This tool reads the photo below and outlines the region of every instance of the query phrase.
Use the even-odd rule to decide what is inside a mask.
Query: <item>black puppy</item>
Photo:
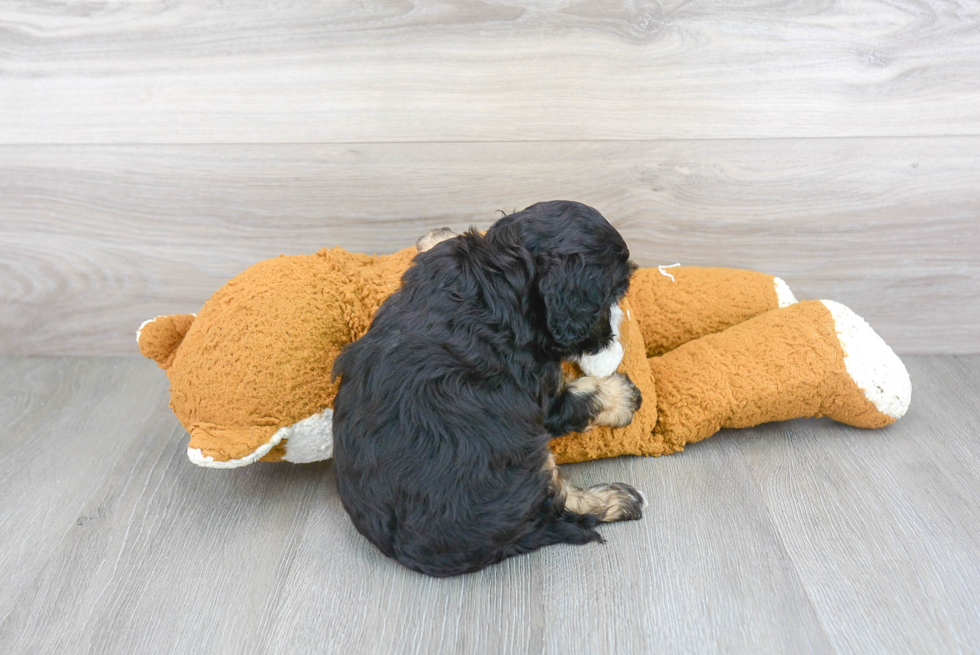
[[[419,241],[420,254],[403,278],[403,286],[380,307],[368,332],[337,357],[333,373],[342,379],[334,404],[334,459],[341,498],[357,529],[388,556],[411,568],[436,577],[475,571],[508,557],[555,543],[584,543],[603,540],[595,528],[599,522],[641,518],[642,496],[626,484],[601,485],[583,490],[564,483],[547,448],[552,437],[598,425],[626,426],[641,403],[639,391],[626,376],[583,377],[564,385],[561,361],[601,351],[613,339],[610,310],[625,294],[634,268],[625,241],[598,211],[578,203],[557,201],[537,204],[499,220],[482,236],[474,230],[451,239],[452,232],[438,231]]]

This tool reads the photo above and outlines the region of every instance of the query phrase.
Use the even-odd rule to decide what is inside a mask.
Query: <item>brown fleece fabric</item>
[[[568,435],[551,441],[557,460],[564,463],[628,454],[668,455],[725,427],[744,427],[775,420],[822,415],[861,427],[880,427],[892,421],[875,409],[846,373],[831,314],[821,302],[809,302],[778,309],[771,275],[726,269],[671,268],[675,283],[655,269],[638,270],[625,301],[621,334],[625,355],[619,371],[628,374],[643,394],[643,404],[630,426]],[[143,327],[139,341],[141,352],[165,367],[171,382],[171,407],[191,435],[190,446],[219,461],[240,459],[267,442],[277,430],[331,407],[336,388],[329,372],[342,347],[364,334],[381,302],[398,287],[416,252],[412,247],[391,255],[375,257],[334,248],[309,256],[281,257],[256,264],[226,284],[206,303],[196,319],[191,315],[161,317]],[[285,449],[282,443],[262,459],[279,461]],[[649,352],[666,352],[663,356],[647,358]]]
[[[283,256],[258,263],[227,283],[205,304],[181,341],[172,333],[168,340],[180,344],[175,353],[163,355],[159,344],[168,342],[166,322],[159,330],[148,329],[159,321],[145,325],[140,341],[141,352],[165,363],[171,384],[171,408],[191,435],[190,446],[220,461],[243,458],[267,442],[274,432],[331,406],[337,387],[330,374],[333,362],[343,346],[364,335],[381,303],[400,285],[400,279],[416,253],[413,247],[391,255],[375,257],[335,248],[307,256]]]
[[[169,368],[184,337],[195,319],[194,314],[181,314],[177,315],[161,316],[144,324],[139,331],[138,342],[141,353],[145,356],[156,361],[161,368],[165,369]]]
[[[807,301],[771,311],[717,333],[692,341],[660,357],[650,358],[649,362],[657,384],[659,421],[652,438],[664,444],[665,452],[681,451],[686,443],[698,441],[714,434],[722,428],[750,427],[767,422],[806,417],[828,416],[838,421],[859,427],[878,428],[889,424],[895,420],[879,412],[847,373],[843,353],[830,311],[820,301]]]
[[[632,279],[630,296],[649,356],[661,355],[683,344],[706,335],[716,333],[772,309],[779,308],[773,276],[753,271],[722,268],[680,267],[663,269],[673,280],[655,267],[639,269]]]

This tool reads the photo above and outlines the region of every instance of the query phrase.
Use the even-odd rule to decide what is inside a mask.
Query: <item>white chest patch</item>
[[[605,349],[593,355],[584,355],[578,358],[578,363],[583,372],[588,376],[603,377],[614,374],[624,356],[624,348],[620,339],[620,326],[625,314],[617,303],[611,307],[610,323],[613,334],[613,340]]]

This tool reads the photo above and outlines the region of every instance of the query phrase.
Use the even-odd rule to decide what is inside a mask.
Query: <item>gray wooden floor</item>
[[[166,379],[152,363],[136,358],[0,359],[0,560],[0,653],[308,652],[367,653],[506,652],[977,653],[980,634],[980,356],[908,356],[915,390],[910,414],[888,430],[863,432],[823,420],[796,421],[718,435],[677,455],[656,459],[625,458],[565,467],[569,477],[580,483],[621,479],[644,490],[651,503],[643,521],[604,527],[607,545],[552,547],[463,578],[427,579],[384,559],[354,531],[340,505],[330,462],[306,466],[262,464],[231,472],[194,468],[185,458],[186,437],[167,407]]]

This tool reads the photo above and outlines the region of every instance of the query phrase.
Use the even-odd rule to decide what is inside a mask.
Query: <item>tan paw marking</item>
[[[578,395],[588,395],[594,404],[594,416],[591,426],[597,425],[613,427],[623,427],[630,424],[636,411],[640,408],[642,401],[642,394],[627,375],[617,373],[604,377],[585,376],[572,381],[568,386],[569,391]]]

